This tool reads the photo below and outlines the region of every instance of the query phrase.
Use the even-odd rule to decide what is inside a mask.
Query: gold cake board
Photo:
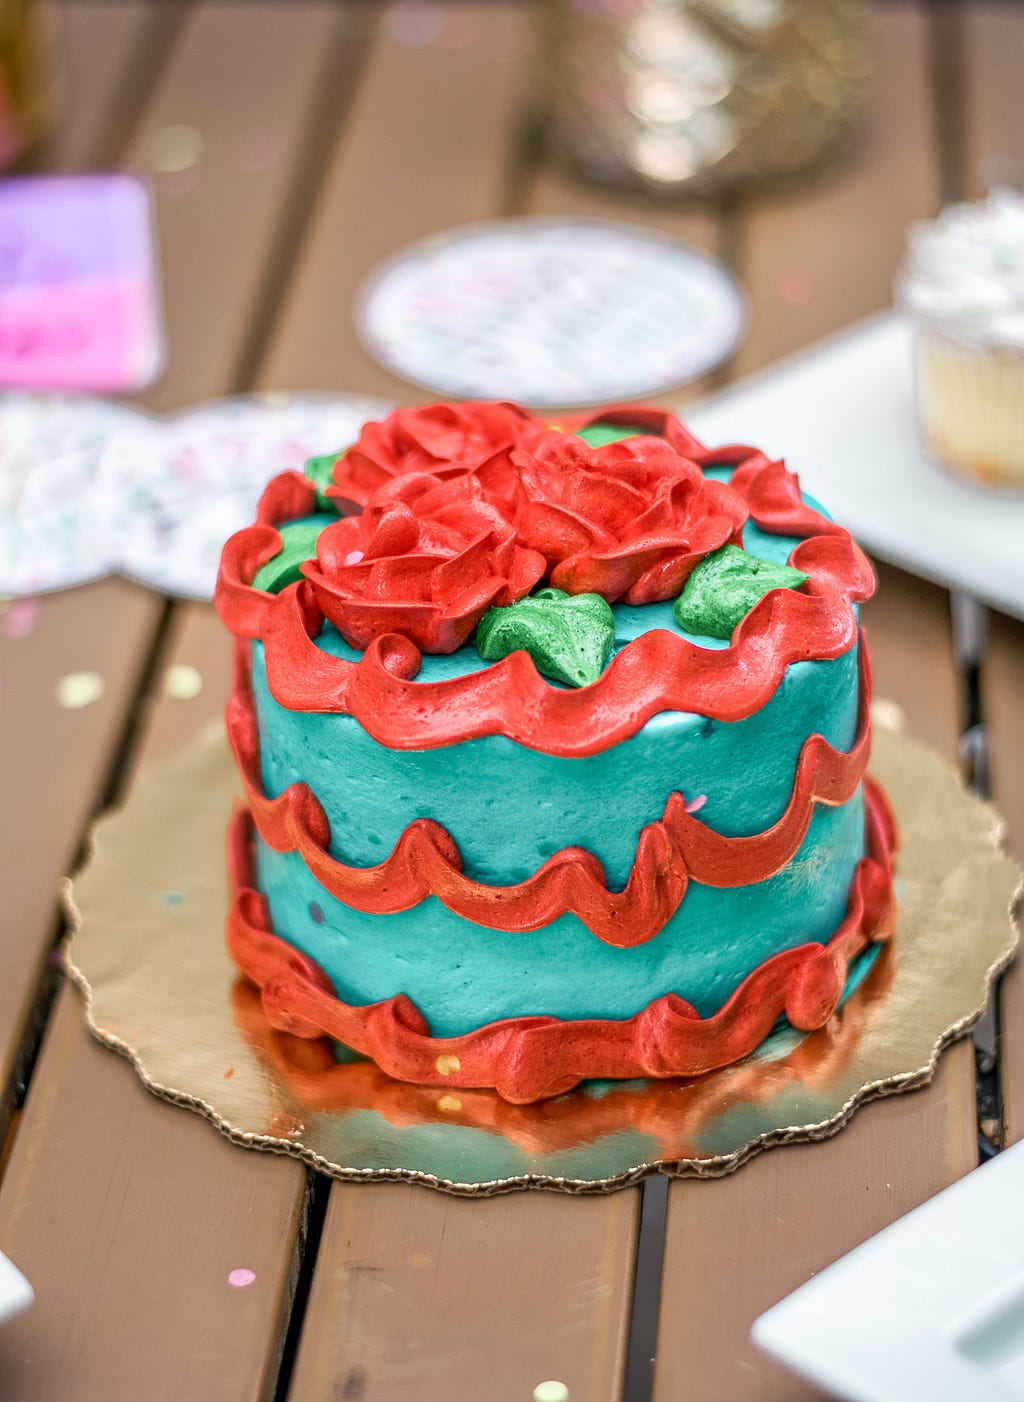
[[[906,735],[876,727],[871,768],[890,794],[902,834],[896,869],[899,912],[896,935],[826,1027],[810,1036],[782,1028],[745,1061],[697,1079],[590,1084],[541,1105],[513,1106],[487,1090],[453,1092],[395,1082],[367,1061],[339,1062],[326,1042],[306,1042],[268,1027],[256,991],[239,978],[223,942],[228,886],[224,848],[228,818],[242,790],[220,727],[142,777],[128,805],[95,825],[88,864],[64,890],[72,931],[67,960],[69,974],[83,991],[88,1025],[96,1037],[128,1058],[149,1090],[203,1115],[236,1144],[296,1156],[338,1179],[410,1179],[456,1193],[482,1195],[530,1186],[575,1193],[613,1190],[653,1173],[715,1177],[730,1172],[763,1147],[827,1137],[867,1100],[921,1086],[931,1078],[941,1049],[979,1019],[993,981],[1014,956],[1020,901],[1018,866],[1001,850],[1002,824],[994,809],[965,792],[951,768]]]

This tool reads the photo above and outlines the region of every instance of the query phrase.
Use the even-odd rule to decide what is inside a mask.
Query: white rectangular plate
[[[891,313],[869,320],[713,397],[681,417],[707,445],[747,442],[785,460],[809,492],[868,549],[882,559],[1010,613],[1024,617],[1024,493],[989,492],[952,477],[929,462],[919,447],[915,414],[910,327],[901,317]]]
[[[34,1294],[28,1282],[7,1257],[0,1253],[0,1323],[27,1308],[34,1301]]]
[[[962,1402],[979,1397],[988,1402],[1020,1402],[1024,1397],[1024,1143],[1008,1150],[872,1238],[760,1317],[751,1332],[756,1345],[819,1385],[849,1402]]]

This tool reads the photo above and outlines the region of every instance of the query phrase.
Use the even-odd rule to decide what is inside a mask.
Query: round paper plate
[[[369,352],[387,368],[413,382],[450,397],[511,400],[537,406],[573,406],[651,396],[703,374],[728,356],[738,343],[744,324],[744,302],[736,281],[719,263],[677,240],[640,227],[604,221],[528,218],[464,226],[416,243],[382,266],[363,289],[358,302],[358,330]]]
[[[339,451],[355,441],[364,422],[384,416],[391,406],[379,400],[360,397],[270,394],[213,401],[165,419],[138,420],[109,442],[96,481],[96,513],[104,535],[111,540],[117,569],[166,593],[207,600],[212,597],[221,549],[229,535],[252,521],[259,496],[270,478],[283,470],[301,468],[307,457]]]

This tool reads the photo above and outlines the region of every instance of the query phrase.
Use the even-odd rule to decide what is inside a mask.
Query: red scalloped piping
[[[745,617],[727,649],[705,650],[666,630],[651,631],[630,643],[616,656],[597,682],[574,692],[552,688],[526,654],[515,654],[485,670],[443,682],[415,682],[423,658],[414,644],[396,634],[377,639],[355,663],[329,655],[314,644],[324,618],[307,583],[295,584],[276,596],[252,589],[248,581],[281,545],[275,525],[313,509],[315,490],[298,474],[285,474],[270,484],[261,502],[256,525],[235,534],[224,547],[216,599],[222,618],[236,636],[262,639],[266,649],[268,684],[276,700],[293,711],[350,712],[379,743],[398,749],[432,748],[486,735],[504,735],[528,747],[565,757],[594,754],[633,735],[655,714],[664,710],[692,711],[720,720],[738,720],[755,712],[772,696],[788,665],[801,660],[835,658],[850,649],[857,635],[851,600],[869,598],[875,584],[871,567],[848,533],[802,503],[796,479],[757,452],[737,468],[742,494],[758,503],[751,517],[765,529],[806,535],[790,554],[790,564],[812,576],[803,591],[772,591]],[[709,462],[738,450],[705,450],[702,459]]]
[[[867,854],[855,868],[846,915],[826,944],[810,943],[776,954],[750,973],[716,1014],[702,1019],[680,996],[667,992],[629,1020],[563,1020],[546,1016],[506,1018],[458,1037],[431,1037],[427,1020],[404,994],[367,1007],[349,1005],[337,998],[325,973],[316,963],[273,934],[266,899],[253,888],[252,817],[242,808],[229,827],[228,858],[235,896],[227,918],[227,946],[238,967],[262,992],[263,1007],[273,1027],[307,1039],[325,1035],[369,1057],[394,1078],[422,1084],[492,1088],[512,1103],[529,1103],[562,1094],[586,1078],[621,1079],[699,1075],[736,1061],[755,1049],[783,1013],[799,1031],[823,1027],[839,1003],[851,961],[874,940],[886,939],[893,929],[895,908],[891,874],[896,825],[882,788],[869,777],[865,781]]]
[[[257,722],[243,655],[227,715],[228,734],[245,786],[248,805],[260,836],[277,852],[298,852],[312,875],[336,899],[365,913],[391,914],[411,908],[431,895],[460,917],[489,928],[516,932],[537,929],[570,912],[599,939],[618,948],[638,946],[654,937],[679,907],[690,879],[718,888],[755,884],[775,874],[793,858],[809,827],[815,802],[838,806],[851,798],[863,775],[869,753],[871,679],[867,648],[861,648],[857,737],[849,753],[838,751],[815,733],[801,747],[789,803],[778,821],[760,834],[735,837],[720,835],[686,812],[682,794],[670,794],[661,819],[642,828],[628,882],[621,892],[609,891],[600,861],[585,849],[568,846],[552,856],[526,881],[504,886],[480,883],[463,875],[459,849],[447,829],[432,819],[416,819],[404,829],[389,857],[375,867],[348,866],[329,854],[330,825],[321,804],[307,784],[294,783],[275,798],[267,798],[262,786]]]

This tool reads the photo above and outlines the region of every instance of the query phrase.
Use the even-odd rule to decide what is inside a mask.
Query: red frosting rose
[[[428,473],[445,478],[481,468],[488,460],[517,446],[526,445],[542,432],[544,427],[523,410],[509,403],[436,404],[428,407],[399,409],[381,422],[367,423],[355,444],[336,461],[333,471],[334,486],[327,488],[328,496],[365,505],[376,492],[396,476],[412,473]]]
[[[377,491],[361,515],[343,518],[319,535],[316,560],[302,566],[322,611],[352,646],[362,649],[383,634],[400,633],[430,653],[451,653],[463,644],[488,607],[508,604],[528,593],[545,573],[544,556],[520,545],[513,526],[487,501],[477,478],[464,473],[448,480],[432,474],[411,474],[393,479]]]
[[[744,501],[723,483],[705,480],[699,468],[663,439],[643,436],[593,449],[574,436],[548,431],[525,450],[512,451],[511,460],[520,477],[515,519],[520,544],[541,553],[551,567],[550,584],[572,594],[598,592],[609,602],[644,604],[676,597],[697,561],[727,542],[739,543],[747,511]]]

